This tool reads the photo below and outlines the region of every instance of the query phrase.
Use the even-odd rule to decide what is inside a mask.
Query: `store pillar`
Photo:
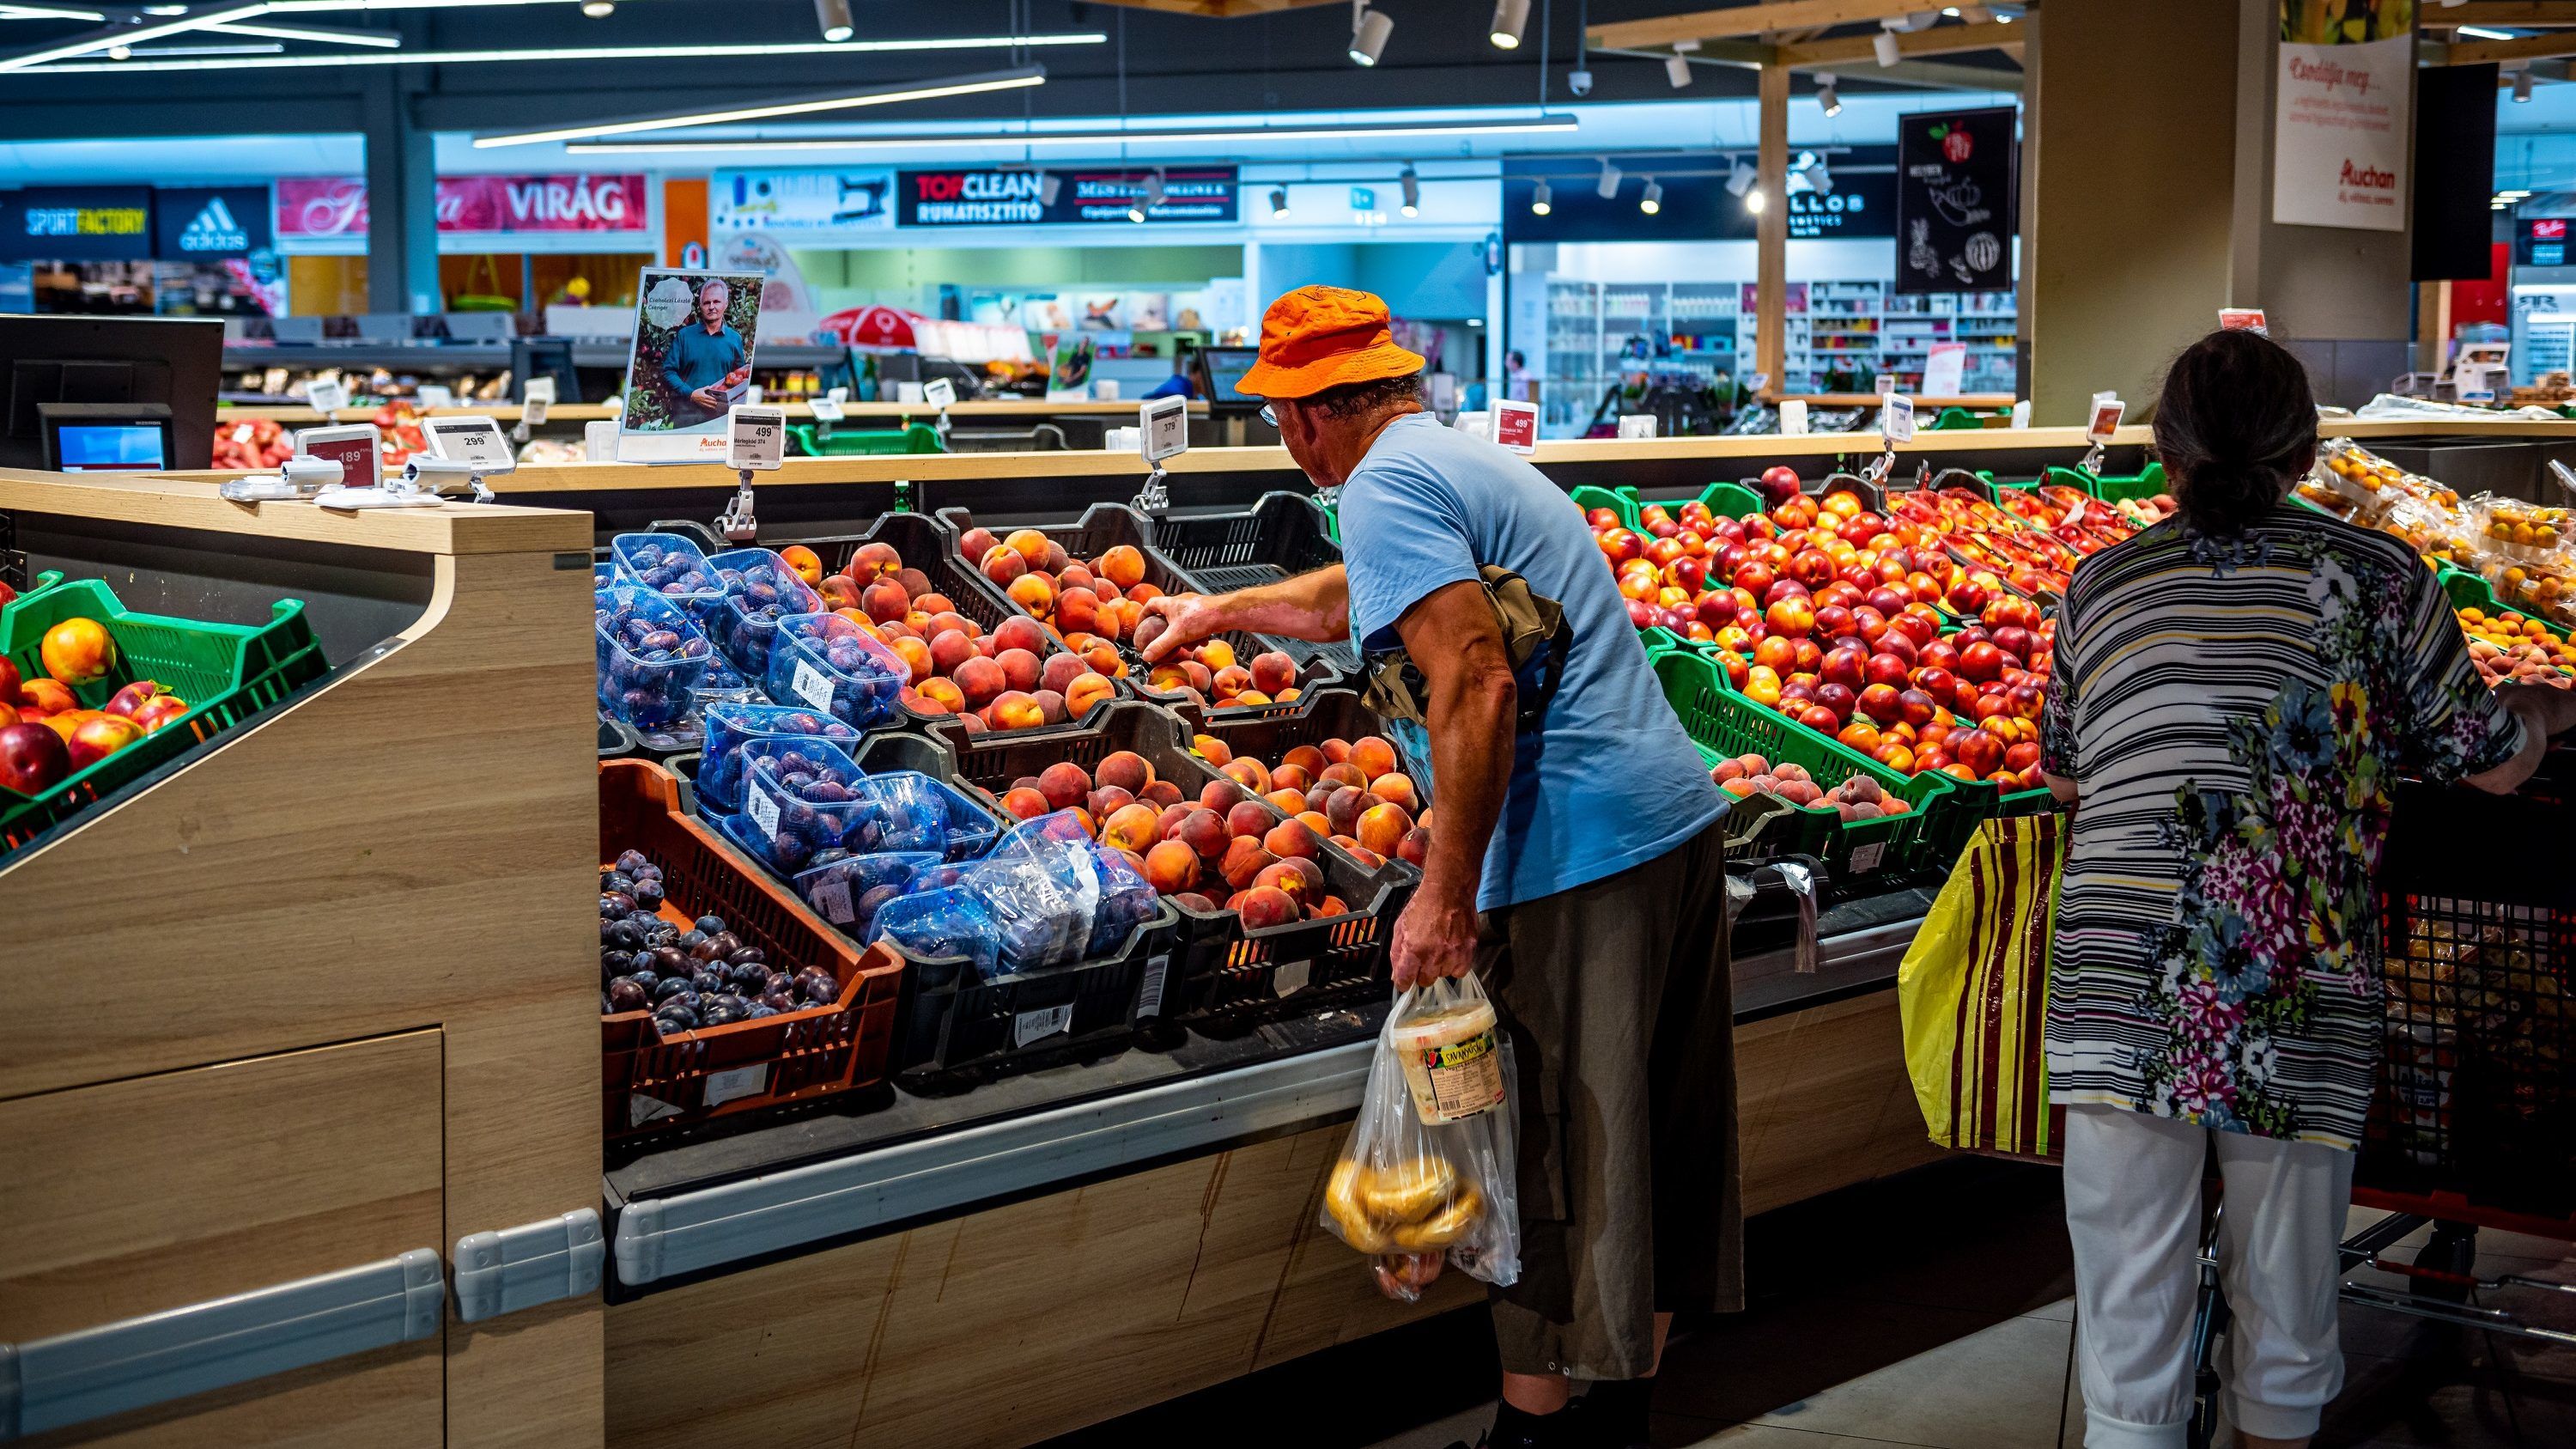
[[[365,160],[370,213],[367,246],[368,307],[372,312],[421,314],[439,311],[442,303],[438,269],[434,137],[413,124],[410,93],[389,68],[370,77],[366,99]]]
[[[1787,175],[1789,70],[1782,65],[1764,65],[1759,74],[1758,186],[1766,204],[1757,217],[1757,296],[1756,369],[1768,376],[1772,393],[1785,391],[1786,242],[1788,238]]]

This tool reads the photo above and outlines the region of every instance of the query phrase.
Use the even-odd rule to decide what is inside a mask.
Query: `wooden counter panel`
[[[449,1438],[440,1412],[444,1378],[437,1340],[401,1344],[18,1441],[26,1449],[296,1449],[443,1449],[469,1441]]]
[[[1895,992],[1883,991],[1744,1025],[1738,1028],[1739,1140],[1742,1150],[1744,1210],[1749,1216],[1929,1162],[1944,1154],[1929,1140],[1905,1070]]]
[[[1362,1258],[1321,1225],[1322,1195],[1327,1176],[1350,1132],[1346,1125],[1303,1133],[1293,1139],[1296,1171],[1304,1187],[1304,1201],[1296,1218],[1297,1235],[1252,1367],[1262,1369],[1444,1311],[1483,1300],[1486,1286],[1462,1273],[1446,1270],[1419,1302],[1408,1306],[1379,1294]]]

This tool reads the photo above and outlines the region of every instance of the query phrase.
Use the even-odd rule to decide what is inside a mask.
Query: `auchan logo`
[[[2342,164],[2339,181],[2341,185],[2366,189],[2393,190],[2396,181],[2392,173],[2365,164],[2359,165],[2347,157]]]

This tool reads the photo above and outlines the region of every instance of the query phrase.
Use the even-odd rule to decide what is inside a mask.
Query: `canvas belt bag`
[[[1559,602],[1533,592],[1519,574],[1495,564],[1480,568],[1480,584],[1496,614],[1514,676],[1525,681],[1530,663],[1545,657],[1535,688],[1525,684],[1519,695],[1515,723],[1518,734],[1536,730],[1560,684],[1572,633]],[[1363,684],[1363,702],[1374,714],[1427,729],[1428,692],[1426,679],[1402,647],[1372,655]]]

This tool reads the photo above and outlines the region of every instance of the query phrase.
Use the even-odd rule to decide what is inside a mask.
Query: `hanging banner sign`
[[[215,188],[158,189],[155,196],[155,254],[163,260],[241,258],[272,247],[270,200],[266,187],[219,187]]]
[[[1998,292],[2012,289],[2012,242],[2018,231],[2016,108],[2006,107],[1985,110],[1913,113],[1900,119],[1896,208],[1899,253],[1894,289],[1898,293]]]
[[[2285,6],[2275,88],[2273,222],[2380,231],[2404,230],[2410,190],[2407,174],[2415,45],[2411,6],[2384,6],[2369,18],[2329,19],[2322,5]]]
[[[7,195],[0,209],[0,261],[72,260],[76,261],[149,260],[153,254],[153,193],[148,187],[35,187]]]
[[[890,229],[894,224],[893,191],[896,177],[890,169],[772,171],[718,170],[709,191],[710,228],[717,231],[756,231],[796,236]]]
[[[645,177],[640,174],[611,175],[576,174],[533,176],[473,175],[436,179],[437,230],[442,233],[642,233],[651,227]],[[275,182],[275,235],[283,240],[365,236],[369,222],[366,184],[362,178],[287,177]]]
[[[896,178],[896,224],[909,228],[925,228],[1131,222],[1130,210],[1143,196],[1154,172],[1147,168],[1118,169],[901,171]],[[1236,167],[1170,167],[1162,170],[1164,200],[1145,208],[1146,223],[1198,222],[1229,223],[1237,220],[1238,173]],[[1048,179],[1055,182],[1053,201],[1048,200]]]

